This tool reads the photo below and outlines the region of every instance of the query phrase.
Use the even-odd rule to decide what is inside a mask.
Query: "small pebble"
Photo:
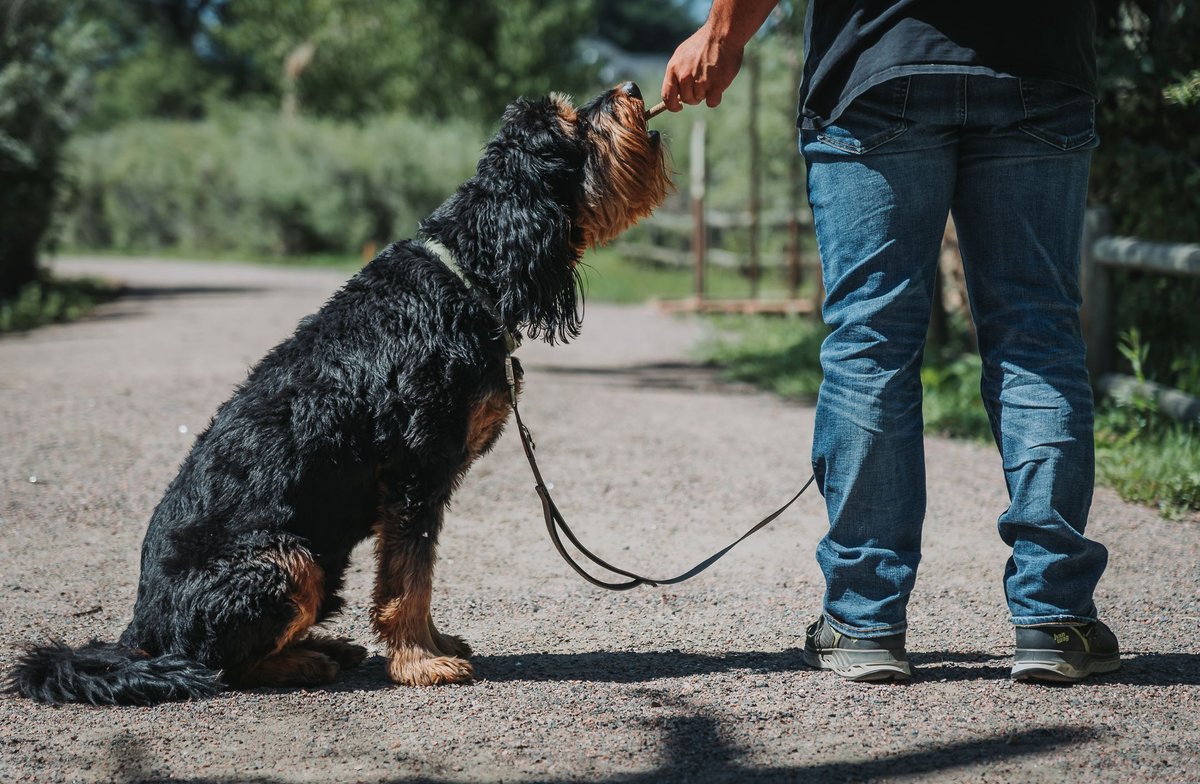
[[[180,425],[178,428],[178,432],[182,434],[186,434],[188,431],[188,427],[185,425]]]
[[[34,483],[36,484],[38,480],[36,475],[32,475],[28,478],[30,483]]]

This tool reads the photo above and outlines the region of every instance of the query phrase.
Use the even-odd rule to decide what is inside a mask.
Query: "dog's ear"
[[[581,320],[576,265],[582,250],[582,239],[572,226],[572,214],[578,200],[585,156],[582,145],[572,134],[571,124],[563,120],[561,104],[549,97],[538,101],[520,100],[507,107],[502,128],[487,146],[475,176],[421,225],[422,232],[447,245],[467,274],[485,283],[508,330],[525,326],[531,336],[552,342],[578,336]]]

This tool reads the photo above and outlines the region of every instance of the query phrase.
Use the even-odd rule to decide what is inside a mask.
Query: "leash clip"
[[[514,407],[517,402],[516,380],[513,359],[511,352],[506,354],[505,361],[505,370],[506,380],[509,391],[510,402]]]
[[[521,432],[528,443],[531,451],[536,451],[536,444],[528,427],[521,423],[520,428]]]

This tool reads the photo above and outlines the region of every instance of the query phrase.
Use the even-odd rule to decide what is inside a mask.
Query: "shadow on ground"
[[[678,651],[594,651],[574,653],[531,653],[515,655],[476,655],[472,660],[478,679],[493,682],[546,682],[647,683],[661,680],[735,671],[770,673],[810,670],[803,662],[800,648],[794,648],[776,652],[732,652],[720,654],[685,653]],[[1126,654],[1120,671],[1091,678],[1079,687],[1117,683],[1136,685],[1200,685],[1200,654],[1131,652]],[[1009,678],[1011,656],[980,652],[935,651],[911,654],[916,686],[925,683],[995,680]],[[376,655],[326,688],[332,692],[369,691],[392,688],[383,657]],[[1070,688],[1072,684],[1054,685],[1055,688]],[[1040,688],[1043,684],[1031,684],[1029,688]]]
[[[181,285],[177,286],[130,286],[126,285],[120,287],[117,292],[117,297],[123,299],[145,300],[200,296],[248,294],[263,292],[265,288],[256,286]]]
[[[754,394],[760,391],[750,385],[723,379],[716,366],[699,363],[668,362],[609,367],[578,367],[527,363],[524,368],[532,375],[544,374],[591,385],[596,384],[645,390],[696,392],[709,393],[716,391],[727,393]]]
[[[974,740],[938,744],[870,759],[784,766],[760,767],[742,764],[743,751],[730,741],[716,717],[702,713],[669,717],[662,722],[661,763],[652,770],[586,780],[603,784],[650,784],[667,781],[710,782],[837,781],[867,781],[885,776],[920,775],[1033,756],[1045,755],[1096,740],[1102,735],[1094,729],[1069,725],[1053,725],[1031,729],[1018,735],[1000,734]],[[114,781],[129,784],[133,782],[160,782],[164,784],[223,784],[242,781],[246,784],[281,784],[286,780],[269,777],[174,777],[162,775],[140,741],[125,733],[112,746]],[[455,779],[424,775],[368,779],[357,774],[354,780],[397,783],[448,782]],[[557,778],[553,781],[569,781],[573,779]]]

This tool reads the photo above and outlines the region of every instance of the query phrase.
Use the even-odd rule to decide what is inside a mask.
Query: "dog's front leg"
[[[376,526],[376,545],[378,568],[371,616],[376,631],[389,648],[389,675],[395,682],[407,685],[429,685],[469,681],[474,676],[471,664],[461,657],[445,655],[435,640],[430,617],[430,606],[437,530],[440,526],[441,508],[425,517],[405,515],[403,519],[383,519]]]

